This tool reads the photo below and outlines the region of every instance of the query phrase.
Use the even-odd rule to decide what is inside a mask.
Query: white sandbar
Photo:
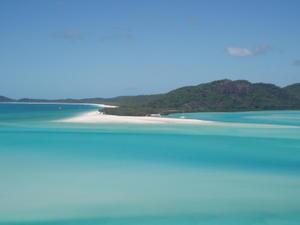
[[[159,117],[143,116],[125,116],[105,115],[101,114],[98,112],[89,112],[71,118],[67,118],[59,121],[59,122],[72,123],[88,123],[92,124],[99,123],[118,123],[139,124],[193,124],[204,125],[213,123],[214,122],[192,119],[170,118]]]

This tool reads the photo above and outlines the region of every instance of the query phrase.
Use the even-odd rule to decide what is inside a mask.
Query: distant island
[[[116,108],[103,108],[102,112],[106,114],[116,115],[137,116],[143,116],[151,114],[166,114],[175,113],[198,112],[220,112],[243,111],[274,110],[293,110],[300,109],[300,83],[287,86],[282,88],[272,84],[260,83],[254,83],[244,80],[238,80],[234,81],[226,79],[192,86],[188,86],[176,89],[164,94],[129,96],[122,96],[111,98],[97,98],[75,99],[58,99],[54,100],[36,99],[11,99],[0,95],[0,102],[46,102],[75,103],[88,103],[107,104],[120,106]]]

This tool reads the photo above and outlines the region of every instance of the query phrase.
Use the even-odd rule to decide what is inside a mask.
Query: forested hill
[[[286,91],[291,95],[299,99],[300,99],[300,83],[295,83],[297,84],[290,85],[284,88],[285,92]]]
[[[143,115],[155,113],[166,114],[177,112],[200,112],[239,111],[268,110],[289,110],[300,109],[300,83],[295,84],[282,88],[272,84],[258,83],[253,83],[243,80],[234,81],[225,79],[202,84],[194,86],[189,86],[176,89],[164,94],[131,96],[123,96],[111,98],[67,99],[46,100],[40,99],[23,99],[15,100],[0,96],[0,102],[12,101],[23,102],[50,102],[73,103],[98,103],[118,105],[118,108],[106,108],[102,110],[107,114],[124,115]]]
[[[9,102],[13,101],[13,100],[9,98],[4,96],[0,96],[0,102]]]
[[[124,115],[143,115],[153,113],[157,113],[166,114],[176,112],[196,112],[219,111],[238,111],[288,109],[300,109],[300,84],[296,84],[283,88],[281,88],[272,84],[258,83],[252,83],[242,80],[233,81],[229,80],[221,80],[194,86],[183,87],[161,95],[154,95],[130,97],[130,100],[117,102],[120,106],[119,108],[111,109],[104,109],[104,112],[111,114]],[[146,100],[142,102],[141,97]]]

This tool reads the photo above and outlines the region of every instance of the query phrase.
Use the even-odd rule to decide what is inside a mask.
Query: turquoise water
[[[267,124],[290,125],[295,125],[300,126],[300,122],[299,111],[260,111],[256,112],[243,112],[227,113],[228,112],[221,113],[191,113],[173,114],[168,117],[184,117],[192,119],[198,119],[215,121],[232,122],[252,123]]]
[[[80,105],[56,105],[0,104],[0,224],[37,225],[132,225],[198,224],[209,225],[295,225],[300,223],[300,111],[281,111],[234,113],[196,113],[172,116],[211,120],[216,122],[210,125],[124,125],[110,124],[86,125],[61,123],[57,120],[98,109],[94,106]]]

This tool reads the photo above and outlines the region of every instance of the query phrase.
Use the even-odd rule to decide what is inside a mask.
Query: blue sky
[[[12,97],[56,98],[107,97],[121,95],[144,94],[163,92],[185,85],[191,85],[223,78],[238,79],[245,79],[255,82],[270,82],[282,86],[300,81],[300,12],[300,0],[283,1],[279,0],[260,1],[256,0],[246,1],[231,0],[223,1],[209,0],[205,1],[181,0],[154,0],[148,1],[118,0],[54,0],[42,1],[0,0],[0,94]]]

